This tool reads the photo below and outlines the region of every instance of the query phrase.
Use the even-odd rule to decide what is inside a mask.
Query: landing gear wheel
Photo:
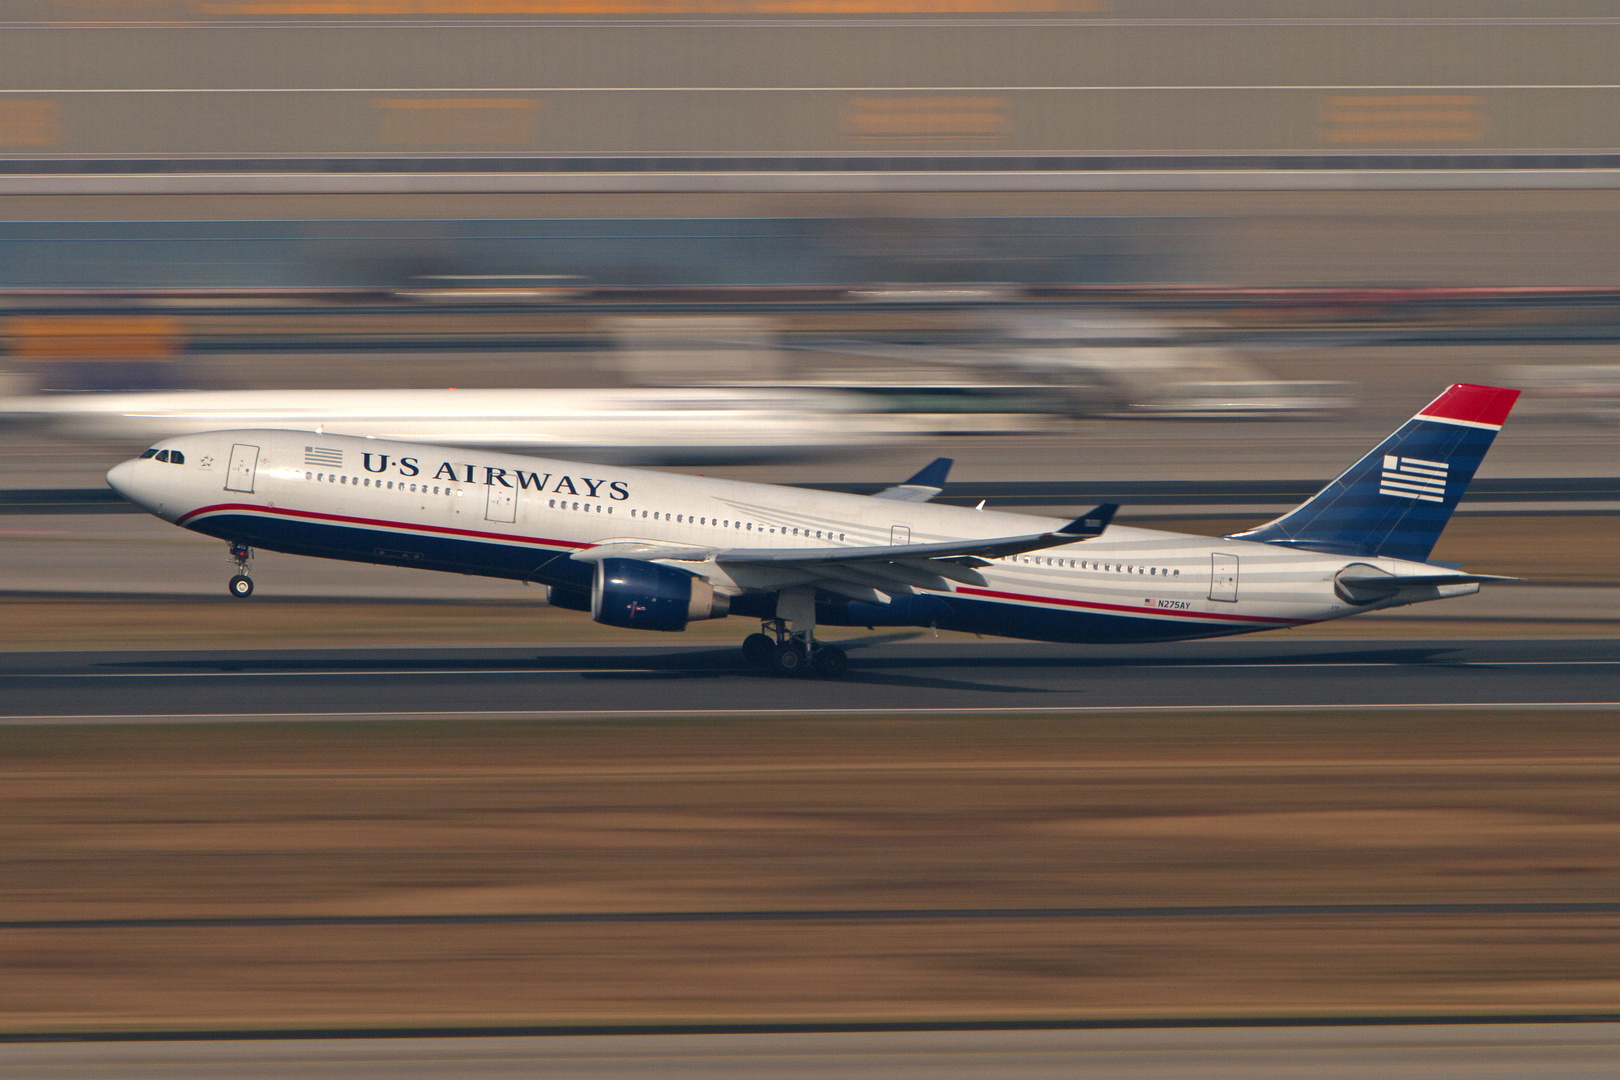
[[[775,674],[783,676],[796,676],[804,673],[808,665],[808,657],[804,646],[801,642],[789,640],[776,647],[772,656],[772,669]]]
[[[742,643],[742,650],[746,661],[754,667],[767,668],[772,667],[776,644],[772,638],[762,633],[756,633],[748,636]]]
[[[827,678],[840,678],[848,672],[849,662],[846,652],[836,647],[824,645],[818,647],[813,657],[813,666],[817,673]]]
[[[251,596],[254,588],[252,580],[247,576],[239,574],[230,579],[228,588],[232,596],[239,598],[246,598]]]

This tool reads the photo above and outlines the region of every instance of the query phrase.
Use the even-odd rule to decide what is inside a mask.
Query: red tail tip
[[[1519,390],[1470,384],[1454,384],[1420,412],[1418,416],[1500,426],[1504,423],[1520,394]]]

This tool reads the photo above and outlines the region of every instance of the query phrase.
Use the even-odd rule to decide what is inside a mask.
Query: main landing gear
[[[761,631],[746,638],[742,647],[745,658],[753,666],[783,676],[819,675],[829,678],[839,678],[847,673],[849,665],[847,654],[835,646],[814,640],[814,593],[810,590],[787,590],[778,598],[777,618],[763,621]]]
[[[835,646],[790,633],[782,620],[766,620],[761,627],[764,632],[749,635],[743,643],[744,656],[751,666],[782,676],[820,675],[829,678],[839,678],[846,674],[849,664],[847,653]]]
[[[254,587],[252,580],[246,573],[249,561],[252,557],[252,549],[245,544],[239,543],[231,543],[229,549],[230,557],[237,567],[238,573],[229,580],[228,590],[233,597],[244,599],[252,595]]]

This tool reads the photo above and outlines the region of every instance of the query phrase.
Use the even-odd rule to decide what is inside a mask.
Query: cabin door
[[[229,468],[224,490],[248,493],[254,492],[254,486],[259,447],[245,444],[233,444]]]
[[[512,523],[516,521],[516,492],[512,489],[492,484],[488,489],[488,498],[486,508],[486,520],[493,522]]]
[[[1236,555],[1212,554],[1212,572],[1209,599],[1216,601],[1236,602],[1238,597],[1239,559]]]

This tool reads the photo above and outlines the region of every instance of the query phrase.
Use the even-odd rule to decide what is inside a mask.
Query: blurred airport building
[[[1218,437],[1188,433],[1201,422],[1308,421],[1351,442],[1451,379],[1514,381],[1544,435],[1521,457],[1506,443],[1493,468],[1591,473],[1617,448],[1620,233],[1620,19],[1603,3],[1340,3],[1028,0],[15,0],[0,38],[0,351],[0,443],[49,433],[69,446],[157,438],[165,428],[273,415],[277,422],[666,462],[778,462],[845,449],[879,462],[941,437],[986,439],[973,455],[1015,468],[1030,452],[1103,468],[1161,453],[1165,467],[1220,469]],[[470,402],[500,402],[479,427]]]
[[[1536,159],[1612,158],[1620,144],[1620,90],[1612,76],[1620,31],[1610,6],[1594,0],[1460,4],[1447,0],[1307,2],[1144,0],[12,0],[0,49],[0,141],[15,160],[51,160],[76,173],[107,171],[106,162],[152,162],[149,173],[280,163],[331,173],[434,158],[448,171],[525,168],[549,171],[890,169],[895,167],[960,168],[967,158],[1000,159],[1014,172],[1040,166],[1040,159],[1118,158],[1115,168],[1220,167],[1236,157],[1285,168],[1300,155],[1357,169],[1365,158],[1479,157],[1536,168]]]

